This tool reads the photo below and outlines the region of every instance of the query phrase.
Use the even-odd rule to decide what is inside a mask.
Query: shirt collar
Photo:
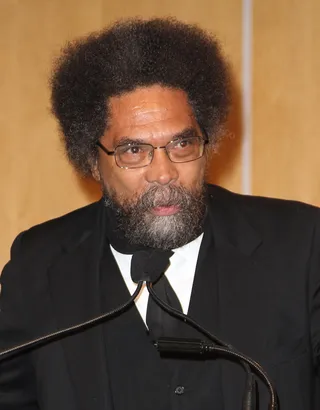
[[[174,254],[176,254],[182,256],[186,259],[192,260],[194,259],[194,255],[198,255],[199,250],[201,245],[204,233],[201,233],[197,238],[190,242],[180,247],[173,250]]]

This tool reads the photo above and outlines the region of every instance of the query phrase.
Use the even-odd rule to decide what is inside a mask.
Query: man
[[[100,201],[67,215],[32,228],[18,236],[12,247],[12,257],[2,275],[0,330],[2,350],[15,345],[73,325],[110,311],[128,300],[136,286],[130,275],[136,265],[143,268],[140,256],[160,254],[170,260],[170,266],[157,282],[168,302],[193,318],[205,328],[263,365],[277,388],[281,410],[315,410],[319,408],[320,275],[320,247],[319,210],[301,203],[237,195],[218,187],[204,184],[204,176],[210,151],[221,135],[229,106],[229,88],[228,71],[215,40],[198,28],[169,19],[154,19],[149,21],[131,20],[118,23],[108,29],[68,45],[55,67],[51,82],[53,111],[59,121],[70,162],[85,175],[92,175],[101,185],[103,196]],[[171,320],[169,335],[165,327],[171,316],[157,310],[144,287],[131,307],[112,319],[0,362],[0,409],[22,410],[200,409],[241,409],[245,378],[242,367],[220,356],[205,360],[161,358],[153,345],[158,336],[204,337],[182,322]],[[269,398],[265,385],[258,379],[260,408],[266,408]]]

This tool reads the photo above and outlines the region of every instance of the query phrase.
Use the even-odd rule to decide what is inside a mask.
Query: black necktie
[[[172,251],[138,251],[133,254],[131,265],[131,276],[135,282],[139,278],[146,280],[150,280],[153,284],[153,288],[158,297],[164,302],[176,309],[182,311],[182,307],[176,294],[170,284],[164,273],[169,265],[169,259],[173,253]],[[177,326],[179,321],[166,312],[152,299],[151,295],[149,295],[146,320],[152,340],[155,340],[162,336],[177,336]]]

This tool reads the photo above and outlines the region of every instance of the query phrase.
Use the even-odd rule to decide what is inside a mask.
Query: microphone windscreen
[[[151,282],[153,283],[157,281],[164,272],[166,271],[170,264],[170,260],[169,260],[173,253],[171,250],[162,251],[160,250],[142,250],[144,251],[139,251],[133,254],[131,264],[131,277],[134,282],[137,283],[140,281]]]

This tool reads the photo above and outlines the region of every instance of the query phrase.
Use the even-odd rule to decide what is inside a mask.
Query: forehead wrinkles
[[[142,126],[155,125],[163,123],[167,121],[174,120],[178,118],[177,113],[173,113],[170,109],[156,106],[152,107],[148,106],[149,107],[138,107],[132,110],[128,117],[126,122],[130,125],[139,127]]]
[[[170,119],[173,117],[172,112],[170,116],[170,108],[160,106],[156,103],[151,104],[149,103],[143,103],[131,108],[131,116],[134,121],[136,125],[145,125],[151,122],[157,122]]]
[[[178,110],[173,107],[167,106],[160,106],[156,103],[151,105],[149,102],[145,104],[141,104],[131,107],[119,104],[115,109],[111,111],[111,115],[112,121],[114,126],[120,125],[121,127],[126,126],[142,126],[169,121],[174,121],[176,120],[189,123],[192,121],[191,116],[192,118],[191,112],[185,107]]]
[[[166,88],[157,85],[147,88],[141,88],[127,94],[113,97],[109,100],[110,118],[111,124],[118,128],[137,126],[164,120],[172,121],[176,120],[182,122],[190,122],[190,116],[193,116],[193,112],[186,95],[183,91]]]

